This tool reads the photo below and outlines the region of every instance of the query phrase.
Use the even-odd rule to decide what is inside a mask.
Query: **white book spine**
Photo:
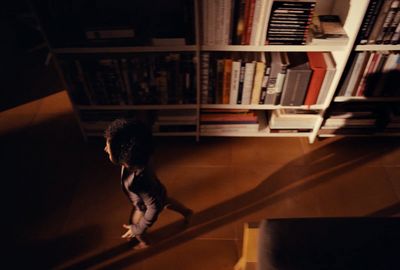
[[[344,93],[344,96],[352,96],[354,90],[358,81],[359,81],[358,78],[360,73],[364,71],[361,69],[366,58],[368,54],[367,52],[362,52],[360,53],[359,53],[354,61],[356,61],[353,72],[351,75],[349,82],[346,89]]]
[[[268,28],[268,26],[273,0],[265,0],[266,2],[264,11],[261,15],[262,20],[261,31],[260,37],[258,45],[265,45]]]
[[[242,103],[240,104],[250,104],[251,98],[251,93],[254,79],[255,63],[257,62],[253,61],[252,62],[246,63],[245,70],[244,81],[243,86]]]
[[[334,75],[336,71],[335,65],[333,61],[334,61],[328,52],[324,52],[323,55],[325,62],[327,66],[326,74],[323,81],[317,100],[316,104],[323,104],[325,100],[331,85]]]
[[[239,61],[233,61],[232,66],[231,84],[230,93],[230,104],[237,104],[238,94],[239,86],[240,70],[241,66],[241,62]]]

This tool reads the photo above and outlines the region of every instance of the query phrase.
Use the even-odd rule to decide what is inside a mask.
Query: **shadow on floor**
[[[256,187],[248,192],[235,197],[224,202],[199,212],[195,213],[192,224],[189,228],[184,229],[181,223],[177,222],[151,232],[149,236],[155,243],[149,248],[141,251],[132,251],[131,247],[125,244],[119,245],[100,253],[82,260],[66,267],[68,269],[84,269],[95,266],[101,269],[120,269],[141,261],[154,255],[193,239],[205,233],[280,201],[329,181],[343,174],[378,158],[396,149],[398,145],[393,141],[378,150],[372,151],[365,145],[363,140],[357,139],[342,139],[312,151],[297,159],[293,160],[278,170]],[[284,171],[300,161],[305,161],[309,169],[306,174],[289,177]],[[354,151],[348,151],[349,144],[353,147]],[[118,257],[113,258],[116,254]]]

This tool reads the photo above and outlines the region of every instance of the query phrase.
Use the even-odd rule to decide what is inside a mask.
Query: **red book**
[[[307,91],[306,97],[305,100],[304,105],[311,105],[316,104],[317,99],[326,73],[326,64],[324,59],[323,52],[307,52],[310,67],[313,71]]]
[[[244,21],[244,30],[241,42],[241,45],[249,45],[250,37],[249,35],[251,35],[252,22],[254,14],[255,0],[246,0],[245,8]]]

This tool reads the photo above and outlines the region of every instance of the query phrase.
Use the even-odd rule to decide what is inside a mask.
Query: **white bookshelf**
[[[338,104],[351,104],[355,106],[365,104],[374,105],[382,107],[387,105],[390,106],[396,104],[400,102],[400,97],[390,96],[369,97],[363,96],[336,96],[332,98],[330,106],[334,106]],[[382,128],[376,129],[376,131],[371,131],[376,127],[372,126],[369,131],[368,127],[354,128],[360,131],[355,134],[340,134],[340,130],[338,134],[320,134],[317,136],[322,137],[348,136],[355,137],[389,137],[400,136],[400,132],[390,131],[382,131]],[[368,52],[372,53],[379,52],[400,52],[400,45],[398,44],[395,45],[391,44],[369,44],[363,45],[355,44],[353,49],[348,53],[364,52]],[[361,17],[366,13],[366,9],[361,13]],[[357,34],[356,27],[353,32]],[[369,1],[365,1],[366,3],[366,8]],[[364,128],[368,131],[363,132]],[[383,16],[380,13],[379,16]],[[325,127],[321,127],[322,130]]]
[[[192,52],[196,59],[196,104],[156,105],[81,105],[73,103],[74,108],[77,113],[80,122],[79,112],[83,110],[90,111],[98,110],[102,111],[115,110],[127,111],[132,110],[195,110],[197,117],[197,132],[183,132],[155,133],[156,136],[194,136],[198,141],[203,136],[281,137],[307,137],[311,143],[315,140],[323,120],[322,116],[329,107],[332,102],[343,102],[342,96],[334,98],[336,89],[342,77],[348,58],[353,51],[374,50],[399,50],[399,45],[376,46],[372,45],[354,46],[357,35],[369,2],[369,0],[317,0],[316,10],[317,14],[336,14],[341,18],[345,30],[348,36],[348,41],[343,44],[303,45],[273,45],[261,46],[239,45],[202,45],[200,41],[202,36],[201,9],[202,0],[193,0],[195,11],[195,29],[196,44],[188,46],[148,46],[132,47],[128,46],[108,47],[98,47],[56,48],[51,50],[56,55],[63,55],[68,57],[72,55],[120,54],[141,53],[176,52]],[[330,52],[336,64],[336,70],[326,98],[322,104],[307,106],[253,105],[233,105],[211,104],[201,104],[201,81],[201,68],[200,57],[203,52]],[[270,111],[280,109],[318,110],[318,115],[311,132],[293,132],[272,133],[267,129],[266,131],[249,133],[245,132],[200,132],[200,114],[203,109],[244,109],[260,111]],[[102,133],[91,132],[83,135],[88,136],[95,136]],[[80,123],[82,127],[85,123]]]

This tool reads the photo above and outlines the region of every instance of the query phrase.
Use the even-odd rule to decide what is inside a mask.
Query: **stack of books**
[[[362,23],[359,34],[357,40],[358,44],[398,44],[400,37],[400,0],[371,0],[367,9],[366,14]]]
[[[335,15],[314,15],[312,21],[310,29],[310,45],[336,44],[346,44],[348,41],[348,37],[344,29],[339,16]]]
[[[262,125],[260,125],[260,119],[262,112],[255,112],[248,110],[216,110],[208,109],[206,110],[202,110],[200,117],[200,131],[203,133],[243,132],[257,132],[262,129]]]
[[[152,127],[153,132],[185,132],[196,132],[197,115],[195,110],[164,110],[158,112],[156,119]]]
[[[281,1],[279,0],[275,0],[272,5],[267,32],[267,44],[301,45],[306,44],[310,26],[316,5],[315,0],[292,1],[288,0]]]

